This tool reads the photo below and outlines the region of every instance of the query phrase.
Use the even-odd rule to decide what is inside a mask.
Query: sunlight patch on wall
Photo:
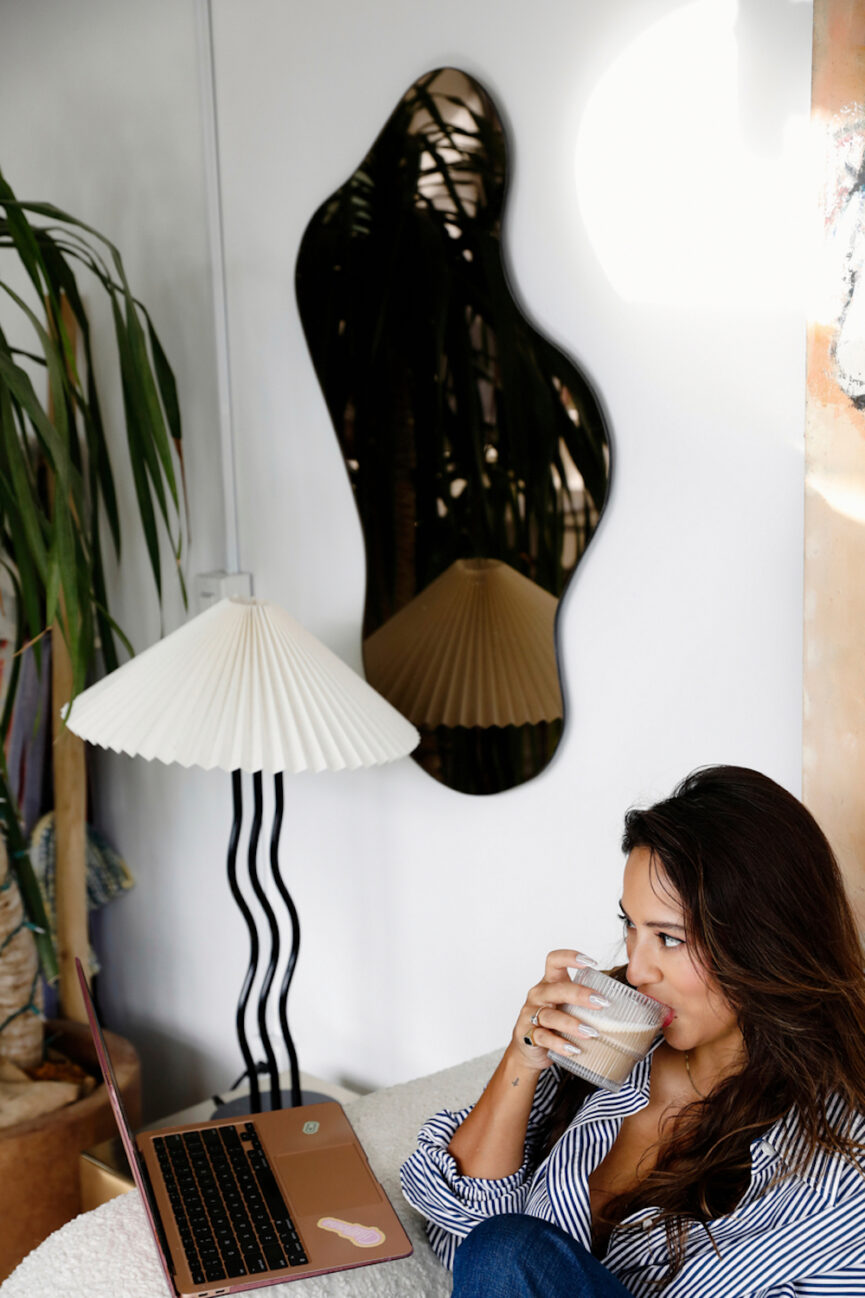
[[[623,50],[594,89],[584,112],[576,150],[575,167],[579,206],[594,250],[615,291],[627,302],[756,312],[788,306],[804,310],[806,286],[803,268],[810,230],[808,115],[788,116],[774,157],[758,156],[751,148],[740,115],[736,0],[695,0],[656,22]]]

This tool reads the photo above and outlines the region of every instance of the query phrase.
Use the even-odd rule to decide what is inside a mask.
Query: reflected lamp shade
[[[458,560],[364,641],[364,659],[368,680],[403,714],[420,727],[482,727],[535,724],[563,717],[563,705],[555,654],[554,625],[558,599],[502,561],[478,558]]]
[[[328,1097],[301,1092],[299,1064],[287,1021],[287,997],[299,950],[300,928],[297,911],[280,871],[278,849],[284,807],[283,772],[348,770],[379,765],[410,754],[419,741],[418,731],[356,673],[283,610],[265,601],[233,597],[220,601],[80,694],[65,712],[69,729],[87,741],[127,755],[232,772],[233,814],[226,867],[230,890],[248,928],[250,954],[234,1021],[251,1094],[218,1109],[216,1116],[262,1111],[258,1072],[269,1073],[271,1109],[285,1103],[268,1023],[269,1001],[280,958],[281,935],[271,898],[259,879],[257,855],[263,808],[262,772],[274,775],[274,812],[269,851],[272,882],[290,918],[292,941],[278,995],[279,1023],[291,1071],[291,1105]],[[247,1004],[258,973],[261,937],[251,902],[238,878],[237,853],[243,810],[242,771],[252,774],[254,801],[248,840],[248,884],[269,931],[268,959],[259,984],[257,1030],[266,1061],[256,1063],[246,1031]]]
[[[115,751],[188,766],[267,773],[355,769],[382,764],[409,754],[420,740],[416,728],[328,648],[279,607],[269,602],[234,597],[221,600],[80,694],[67,713],[68,728],[85,740]]]

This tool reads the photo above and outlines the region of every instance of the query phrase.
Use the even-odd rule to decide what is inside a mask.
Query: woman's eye
[[[665,948],[672,949],[682,945],[684,940],[680,939],[668,934],[663,933],[659,933],[659,937],[662,941]]]
[[[633,926],[629,918],[620,911],[618,917],[626,934]]]

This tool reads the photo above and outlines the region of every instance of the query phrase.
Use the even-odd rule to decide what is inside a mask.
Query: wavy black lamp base
[[[259,878],[257,856],[262,818],[262,772],[253,773],[253,817],[250,825],[247,856],[249,883],[266,921],[269,938],[269,948],[257,1004],[257,1029],[266,1061],[262,1066],[255,1063],[249,1046],[246,1029],[247,1010],[253,983],[258,972],[261,943],[256,920],[239,885],[237,875],[237,853],[242,817],[242,793],[241,770],[232,773],[233,819],[229,842],[227,865],[229,887],[247,926],[250,946],[250,956],[236,1010],[236,1030],[250,1093],[218,1109],[219,1116],[230,1116],[229,1112],[254,1113],[310,1102],[302,1092],[297,1055],[287,1022],[287,999],[300,947],[300,927],[297,911],[280,873],[278,847],[284,808],[283,778],[280,772],[274,776],[274,811],[269,850],[271,875],[291,922],[292,942],[277,1001],[280,1028],[288,1059],[291,1079],[290,1091],[282,1092],[276,1059],[267,1023],[267,1012],[281,949],[280,934],[275,913]],[[269,1095],[263,1099],[259,1082],[259,1072],[266,1074],[270,1081]]]

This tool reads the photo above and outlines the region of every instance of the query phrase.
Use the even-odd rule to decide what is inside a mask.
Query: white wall
[[[694,764],[728,760],[758,766],[798,792],[800,755],[804,313],[796,242],[808,211],[800,177],[810,72],[810,5],[789,0],[750,0],[742,17],[731,0],[477,1],[421,4],[213,0],[242,566],[254,573],[257,594],[280,602],[357,668],[364,574],[361,535],[334,438],[305,348],[292,291],[296,249],[311,212],[353,170],[409,82],[429,67],[456,63],[488,86],[510,129],[515,172],[505,233],[514,283],[535,322],[588,368],[608,408],[616,450],[614,491],[600,531],[569,593],[561,624],[570,720],[556,760],[534,783],[489,799],[472,799],[440,787],[408,760],[382,771],[289,778],[282,856],[304,925],[290,1016],[305,1069],[370,1086],[397,1081],[489,1049],[503,1040],[548,947],[574,943],[606,959],[615,951],[621,814],[630,802],[664,793]],[[78,31],[60,0],[2,6],[1,97],[11,95],[6,68],[26,59],[49,103],[61,76],[84,92],[72,116],[88,145],[76,162],[45,152],[58,128],[47,108],[3,126],[1,163],[19,189],[36,187],[116,231],[180,372],[193,496],[193,571],[222,563],[215,402],[192,3],[77,3]],[[101,989],[109,1021],[143,1049],[151,1112],[164,1112],[230,1082],[239,1070],[232,1013],[245,959],[242,932],[222,877],[229,813],[228,778],[105,758],[100,813],[137,872],[138,889],[107,913],[100,937],[108,974]],[[140,596],[137,554],[120,608],[140,649],[159,634],[151,598]],[[42,102],[21,76],[12,83],[23,102]],[[133,136],[125,142],[113,124],[128,113]]]

